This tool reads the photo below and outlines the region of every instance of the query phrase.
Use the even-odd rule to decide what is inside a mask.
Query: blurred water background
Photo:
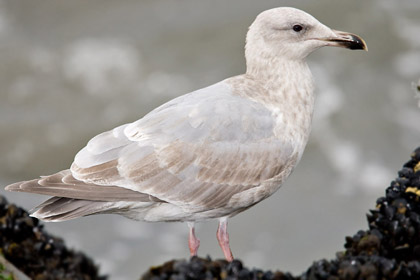
[[[243,46],[247,29],[258,13],[266,9],[279,6],[292,6],[305,10],[332,28],[356,33],[367,40],[369,53],[332,48],[324,48],[311,55],[309,61],[317,86],[317,101],[313,131],[301,163],[281,190],[264,202],[230,220],[229,229],[233,253],[249,266],[270,269],[279,269],[300,273],[316,259],[333,258],[336,251],[343,249],[344,237],[366,227],[365,212],[375,206],[375,199],[381,195],[414,148],[420,144],[420,95],[413,90],[420,77],[420,4],[419,0],[293,1],[214,0],[210,1],[182,0],[132,0],[110,1],[98,0],[46,1],[0,0],[0,186],[69,168],[75,154],[95,135],[123,123],[134,121],[164,102],[177,96],[244,72]],[[82,250],[94,258],[99,264],[103,273],[109,273],[112,279],[135,279],[150,266],[174,258],[188,257],[186,224],[152,224],[135,222],[118,216],[101,215],[62,223],[46,224],[47,230],[64,238],[71,247]],[[215,237],[216,221],[198,225],[198,234],[202,243],[199,254],[223,257]],[[46,197],[2,192],[12,202],[30,209]]]

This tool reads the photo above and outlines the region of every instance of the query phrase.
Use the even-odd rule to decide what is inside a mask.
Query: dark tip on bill
[[[351,35],[351,40],[347,41],[347,47],[352,50],[363,50],[368,51],[368,48],[366,44],[362,38],[358,36],[354,35]]]

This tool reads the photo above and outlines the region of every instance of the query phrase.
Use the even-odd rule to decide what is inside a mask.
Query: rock
[[[14,271],[8,270],[15,274],[15,279],[25,279],[23,275],[26,274],[29,279],[45,280],[50,279],[60,279],[67,280],[73,279],[94,280],[107,278],[98,274],[98,269],[91,259],[81,253],[66,248],[65,243],[61,239],[51,235],[44,231],[43,227],[36,218],[32,218],[25,210],[13,204],[9,204],[5,198],[0,195],[0,251],[6,260],[4,264],[7,269],[13,265],[21,274],[19,277]]]
[[[30,280],[30,278],[22,272],[19,270],[2,256],[0,254],[0,279],[8,280],[6,279],[15,280]]]

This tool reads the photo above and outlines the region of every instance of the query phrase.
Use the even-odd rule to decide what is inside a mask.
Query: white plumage
[[[121,214],[133,219],[149,221],[188,221],[190,228],[189,244],[192,256],[197,253],[199,242],[195,235],[193,222],[214,218],[220,219],[217,237],[227,259],[232,260],[226,226],[227,219],[265,199],[275,192],[289,175],[300,159],[309,136],[314,102],[312,77],[305,60],[306,56],[317,48],[328,45],[339,46],[354,49],[367,49],[361,38],[352,34],[332,30],[302,11],[291,8],[277,8],[261,13],[248,30],[245,54],[247,63],[247,72],[174,99],[152,111],[141,119],[95,136],[76,156],[71,168],[43,178],[9,185],[6,189],[44,194],[54,196],[35,209],[33,216],[49,221],[62,221],[92,214],[109,213]]]

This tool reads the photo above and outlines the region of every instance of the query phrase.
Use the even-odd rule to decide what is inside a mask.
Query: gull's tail
[[[61,197],[52,197],[30,211],[32,216],[41,220],[52,222],[59,222],[73,219],[81,217],[90,215],[103,213],[109,210],[110,202],[102,202],[69,198]]]
[[[52,196],[52,197],[33,209],[31,216],[35,217],[42,220],[57,222],[95,214],[115,213],[124,215],[124,211],[134,207],[138,210],[138,219],[141,219],[141,213],[145,211],[155,204],[163,201],[152,196],[125,188],[116,186],[104,186],[93,184],[83,182],[74,178],[69,170],[64,170],[55,174],[37,179],[15,183],[8,186],[4,189],[11,191],[34,193]]]

